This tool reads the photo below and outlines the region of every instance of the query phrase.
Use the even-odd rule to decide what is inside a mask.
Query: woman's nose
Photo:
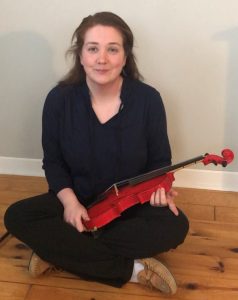
[[[107,56],[106,51],[103,50],[99,52],[98,55],[98,60],[97,58],[98,63],[102,63],[100,64],[105,63],[106,63],[107,59]]]

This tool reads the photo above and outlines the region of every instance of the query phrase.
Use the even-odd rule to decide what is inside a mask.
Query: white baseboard
[[[177,172],[175,172],[175,178],[174,187],[180,187],[204,189],[227,191],[231,191],[238,192],[238,172],[216,171],[206,170],[188,169],[184,169]],[[44,176],[44,172],[42,169],[42,160],[40,159],[14,158],[12,157],[0,157],[0,174],[22,175],[27,176]]]
[[[206,170],[188,169],[184,169],[174,173],[175,179],[174,186],[181,187],[192,188],[203,189],[216,190],[227,191],[231,191],[238,192],[238,172],[216,171]]]
[[[0,157],[0,174],[20,175],[29,176],[44,176],[44,172],[42,169],[42,160],[40,159],[17,158],[12,157]]]

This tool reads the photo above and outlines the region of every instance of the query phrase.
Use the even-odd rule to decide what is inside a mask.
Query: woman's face
[[[121,72],[126,62],[126,58],[124,49],[123,44],[123,39],[121,33],[115,28],[110,26],[96,25],[86,31],[84,42],[80,56],[80,61],[84,68],[86,74],[86,78],[89,83],[93,84],[104,85],[112,83],[119,80]]]

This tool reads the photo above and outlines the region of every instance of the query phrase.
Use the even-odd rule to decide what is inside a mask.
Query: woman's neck
[[[89,89],[91,98],[91,101],[96,102],[102,101],[105,102],[112,101],[112,99],[119,98],[120,96],[122,83],[123,81],[122,77],[119,77],[118,80],[115,81],[111,83],[104,85],[95,84],[92,82],[86,79]]]

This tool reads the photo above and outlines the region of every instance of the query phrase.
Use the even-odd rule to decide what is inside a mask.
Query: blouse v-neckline
[[[90,108],[94,116],[94,118],[98,121],[96,122],[102,126],[106,125],[115,119],[116,119],[119,113],[122,109],[124,105],[123,106],[122,96],[122,92],[124,84],[124,78],[122,82],[122,83],[119,97],[121,101],[119,106],[116,112],[104,122],[101,121],[94,108],[93,107],[93,106],[90,94],[89,87],[88,89],[90,105]]]
[[[117,118],[119,113],[122,109],[123,108],[123,104],[122,101],[121,101],[118,111],[113,115],[110,117],[104,122],[101,121],[95,111],[91,103],[91,110],[94,116],[94,117],[99,125],[104,126],[110,123]]]

